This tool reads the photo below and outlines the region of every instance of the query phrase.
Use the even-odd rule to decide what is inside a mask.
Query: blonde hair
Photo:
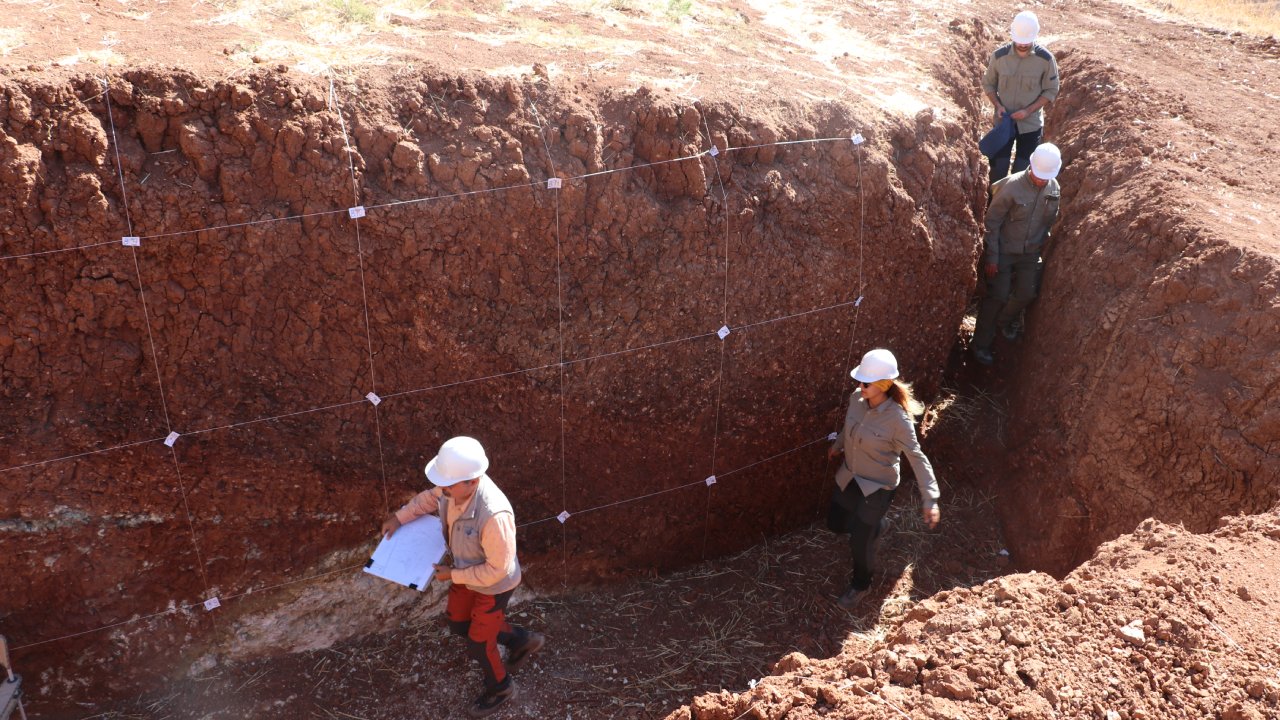
[[[886,391],[887,395],[901,406],[907,412],[909,416],[914,417],[922,415],[925,409],[922,403],[914,398],[911,384],[904,381],[895,379],[891,387]]]

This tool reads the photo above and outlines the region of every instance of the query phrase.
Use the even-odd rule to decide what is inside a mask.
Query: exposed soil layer
[[[735,550],[811,521],[830,482],[820,439],[837,424],[850,358],[873,346],[892,346],[925,396],[934,398],[973,277],[984,169],[973,146],[984,115],[974,85],[1009,8],[938,5],[925,20],[915,4],[848,5],[833,24],[800,17],[757,74],[739,72],[744,36],[780,27],[778,15],[732,3],[735,33],[657,36],[708,56],[699,97],[647,88],[641,60],[595,76],[581,57],[577,74],[464,71],[528,54],[518,49],[479,55],[474,22],[462,47],[485,61],[342,75],[331,84],[266,62],[231,74],[199,52],[185,71],[158,67],[99,75],[59,63],[4,69],[0,122],[0,492],[0,630],[11,637],[48,715],[144,685],[187,671],[238,674],[233,696],[260,672],[290,673],[303,660],[222,665],[289,649],[310,651],[433,614],[432,599],[387,590],[356,572],[380,515],[422,485],[420,466],[442,439],[464,431],[482,437],[517,511],[532,590],[673,568]],[[1270,174],[1279,78],[1276,44],[1150,21],[1135,10],[1083,1],[1043,10],[1065,79],[1047,136],[1064,147],[1064,211],[1025,341],[998,345],[995,371],[959,370],[967,389],[927,421],[945,479],[972,481],[993,495],[1018,562],[1062,574],[1147,516],[1208,531],[1222,514],[1262,512],[1280,498],[1276,238]],[[1248,629],[1274,600],[1275,515],[1261,515],[1207,536],[1149,523],[1059,583],[1037,574],[911,603],[885,643],[815,664],[794,655],[755,693],[699,698],[694,717],[810,717],[830,711],[897,718],[889,702],[930,715],[1182,717],[1275,715],[1275,637]],[[297,689],[210,711],[263,715]],[[852,28],[851,55],[827,55],[828,39]],[[805,655],[830,653],[835,636],[815,636]],[[630,717],[642,711],[597,698],[595,707]],[[785,103],[758,94],[771,83],[789,90]],[[550,709],[575,702],[557,690],[543,697]],[[215,595],[226,602],[210,615],[197,604]],[[386,693],[375,677],[360,692]]]
[[[39,692],[67,694],[106,665],[119,668],[114,687],[155,674],[165,646],[179,645],[188,662],[236,625],[237,607],[261,607],[253,592],[357,561],[383,512],[423,486],[421,467],[444,438],[465,432],[482,438],[523,523],[521,547],[534,588],[606,577],[636,567],[665,569],[731,551],[810,521],[824,496],[823,438],[837,425],[851,358],[875,345],[893,345],[925,394],[934,389],[971,285],[980,172],[964,126],[927,111],[907,120],[855,103],[780,104],[761,117],[743,116],[731,104],[555,87],[536,74],[521,81],[427,74],[332,87],[271,71],[212,85],[185,73],[146,70],[111,77],[108,95],[95,77],[7,81],[0,110],[5,158],[2,318],[4,519],[5,628],[19,647],[170,609],[179,617],[150,634],[121,630],[107,647],[94,635],[39,645],[19,653],[26,666],[68,679],[42,684]],[[342,625],[351,633],[369,631],[391,615],[385,606]],[[664,499],[665,509],[618,502],[682,487]],[[191,607],[212,596],[234,601],[207,619]],[[566,178],[559,192],[545,188],[550,177]],[[142,237],[137,249],[120,245],[125,235]],[[344,208],[369,206],[359,221]]]
[[[868,648],[854,647],[830,659],[813,660],[798,652],[779,659],[776,676],[765,679],[749,692],[705,694],[669,716],[669,720],[803,720],[829,717],[888,718],[1005,718],[1039,720],[1061,717],[1116,718],[1210,718],[1262,720],[1280,714],[1280,632],[1273,621],[1275,603],[1280,602],[1280,511],[1231,519],[1211,534],[1197,534],[1148,519],[1133,533],[1099,547],[1097,555],[1059,581],[1043,573],[1009,575],[974,587],[939,593],[915,606],[890,636]]]

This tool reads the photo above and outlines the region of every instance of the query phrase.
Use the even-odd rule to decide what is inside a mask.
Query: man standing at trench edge
[[[435,580],[453,582],[448,593],[446,614],[451,632],[467,639],[468,654],[477,662],[484,676],[484,691],[467,710],[470,717],[479,718],[493,714],[516,693],[510,673],[520,669],[545,643],[545,636],[508,623],[503,613],[522,576],[517,554],[514,510],[506,497],[486,473],[489,462],[481,444],[473,438],[462,436],[447,440],[425,468],[425,475],[436,486],[419,494],[383,522],[382,532],[387,538],[406,523],[430,513],[439,514],[453,565],[436,565]],[[498,649],[499,643],[509,650],[505,667]]]
[[[1013,152],[1012,172],[1016,173],[1026,169],[1031,154],[1041,141],[1043,129],[1043,108],[1056,99],[1059,91],[1059,74],[1055,59],[1051,52],[1036,42],[1040,28],[1037,16],[1032,11],[1022,11],[1015,16],[1011,26],[1012,41],[994,50],[983,79],[983,90],[995,110],[995,121],[997,125],[1007,113],[1016,122],[1016,133],[1004,146],[991,155],[989,183],[993,184],[1010,174],[1010,156]]]
[[[1028,169],[1001,180],[992,187],[992,199],[985,218],[985,253],[983,270],[988,282],[986,295],[980,307],[972,345],[974,358],[983,365],[991,365],[994,361],[991,349],[997,327],[1010,341],[1018,336],[1013,323],[1037,295],[1043,268],[1042,249],[1058,216],[1061,190],[1056,179],[1061,167],[1061,153],[1055,145],[1047,143],[1039,146],[1031,156]]]

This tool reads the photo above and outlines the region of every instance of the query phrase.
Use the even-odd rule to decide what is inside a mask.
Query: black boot
[[[478,697],[468,710],[468,716],[472,718],[481,718],[486,717],[498,711],[503,704],[515,697],[516,693],[516,688],[509,673],[495,688],[487,689]]]

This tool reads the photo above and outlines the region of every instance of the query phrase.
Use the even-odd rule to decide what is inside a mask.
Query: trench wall
[[[1221,515],[1264,512],[1280,500],[1280,268],[1268,238],[1232,238],[1205,197],[1233,179],[1206,175],[1187,165],[1187,143],[1165,143],[1156,129],[1188,108],[1112,66],[1069,51],[1060,56],[1063,78],[1070,77],[1072,88],[1052,110],[1049,138],[1060,145],[1064,154],[1062,219],[1047,255],[1043,291],[1029,315],[1032,325],[1024,347],[1007,349],[1015,358],[1009,403],[1007,477],[1000,507],[1009,542],[1024,565],[1061,573],[1091,557],[1098,544],[1130,531],[1147,516],[1203,533],[1216,527]]]
[[[847,393],[849,360],[874,346],[892,347],[926,395],[934,390],[972,283],[982,170],[958,123],[926,112],[906,120],[855,104],[780,105],[758,118],[725,104],[550,88],[544,79],[500,80],[425,74],[386,85],[326,84],[270,72],[216,84],[176,71],[137,71],[110,78],[109,99],[96,77],[7,80],[0,103],[0,374],[0,577],[0,623],[27,669],[68,698],[100,692],[103,667],[122,677],[177,669],[242,611],[271,608],[273,587],[324,572],[356,572],[382,514],[425,486],[420,468],[446,437],[470,433],[486,443],[494,477],[515,504],[529,585],[546,589],[635,569],[671,567],[737,549],[810,520],[825,497],[825,435],[835,428]],[[224,606],[208,613],[198,603],[216,595]],[[819,137],[843,141],[773,145]],[[358,221],[344,209],[368,206]]]

